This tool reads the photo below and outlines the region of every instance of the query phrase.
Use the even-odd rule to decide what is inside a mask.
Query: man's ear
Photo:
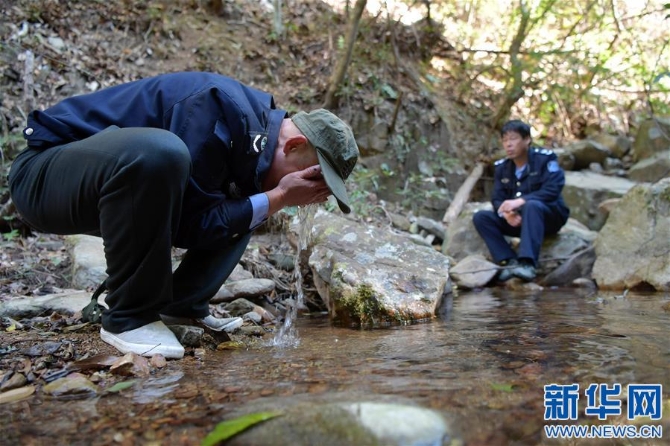
[[[308,143],[307,139],[304,135],[300,134],[291,137],[287,140],[283,149],[286,156],[291,152],[298,151],[298,152],[307,147]]]

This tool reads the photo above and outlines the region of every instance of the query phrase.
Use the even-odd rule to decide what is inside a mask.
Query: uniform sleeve
[[[491,202],[493,206],[494,212],[497,213],[498,209],[503,202],[508,198],[504,188],[502,184],[503,168],[502,166],[496,166],[494,174],[494,188]]]
[[[523,196],[526,201],[536,200],[546,203],[550,203],[558,200],[565,184],[565,175],[557,160],[557,157],[553,152],[548,155],[541,155],[547,157],[541,168],[541,173],[540,188]]]
[[[188,147],[192,161],[192,172],[184,196],[180,224],[175,240],[175,246],[186,248],[216,249],[227,246],[243,235],[249,232],[254,212],[252,204],[248,198],[235,199],[228,197],[222,188],[235,166],[231,166],[231,156],[234,133],[245,132],[243,114],[236,103],[225,93],[216,89],[201,92],[186,99],[175,106],[167,124],[171,131],[181,137]],[[233,130],[232,126],[240,127]]]

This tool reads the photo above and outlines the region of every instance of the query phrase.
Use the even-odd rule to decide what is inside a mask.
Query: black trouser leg
[[[63,234],[87,233],[100,235],[103,239],[107,264],[108,311],[103,314],[103,328],[114,333],[127,331],[158,320],[159,310],[172,301],[172,280],[171,249],[173,232],[178,226],[182,200],[190,173],[191,160],[187,147],[177,136],[165,130],[146,128],[130,128],[120,129],[113,127],[83,140],[42,151],[28,149],[19,155],[11,169],[10,184],[13,201],[23,217],[39,231]]]
[[[483,239],[487,246],[494,262],[499,263],[505,260],[516,258],[516,254],[504,236],[506,235],[513,236],[518,236],[521,229],[510,226],[505,219],[499,217],[495,212],[486,210],[480,210],[473,215],[473,223],[477,231]]]
[[[162,314],[181,317],[202,318],[210,314],[209,307],[209,300],[214,296],[221,286],[230,275],[242,256],[251,237],[250,232],[228,247],[218,250],[189,249],[173,275],[173,303],[160,310]]]
[[[557,233],[565,223],[562,217],[557,213],[553,212],[551,208],[542,202],[532,200],[525,203],[522,212],[522,221],[519,251],[519,258],[529,259],[536,267],[538,262],[541,246],[546,236]]]

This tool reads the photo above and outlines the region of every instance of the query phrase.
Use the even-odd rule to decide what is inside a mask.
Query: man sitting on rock
[[[518,120],[513,120],[506,123],[501,130],[502,141],[507,157],[495,162],[494,188],[492,196],[493,211],[480,211],[474,214],[473,222],[478,232],[485,242],[495,263],[505,266],[498,275],[498,280],[505,281],[513,277],[517,277],[525,281],[532,281],[536,276],[536,270],[540,249],[545,236],[555,234],[565,225],[569,216],[569,210],[565,204],[561,195],[565,182],[565,176],[553,151],[532,146],[530,125]],[[520,244],[517,255],[504,236],[520,237]]]

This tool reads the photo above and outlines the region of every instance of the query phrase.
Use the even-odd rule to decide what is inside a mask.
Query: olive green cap
[[[332,113],[324,109],[318,109],[310,112],[299,112],[290,118],[298,128],[307,138],[316,151],[325,182],[336,199],[342,212],[347,213],[351,211],[344,181],[348,178],[357,163],[359,152],[352,130],[345,122]]]

